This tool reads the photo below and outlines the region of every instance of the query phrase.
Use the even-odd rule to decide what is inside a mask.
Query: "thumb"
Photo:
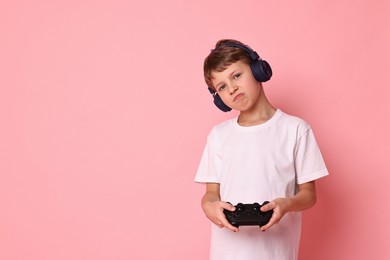
[[[263,212],[266,212],[271,210],[275,207],[272,202],[268,203],[270,202],[265,202],[267,203],[264,203],[262,207],[259,209]]]
[[[229,202],[225,202],[224,208],[230,211],[235,211],[235,207]]]

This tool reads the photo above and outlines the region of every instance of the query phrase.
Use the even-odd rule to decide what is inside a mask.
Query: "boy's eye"
[[[226,87],[226,85],[221,85],[218,89],[218,91],[223,91]]]
[[[241,75],[241,73],[238,73],[234,75],[235,80],[236,79],[240,77]]]

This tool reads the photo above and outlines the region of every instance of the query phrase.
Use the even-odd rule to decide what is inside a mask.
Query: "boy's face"
[[[211,74],[212,78],[212,83],[216,91],[226,105],[233,109],[241,111],[241,112],[250,110],[259,102],[261,94],[261,83],[256,80],[253,75],[251,69],[249,65],[242,61],[237,61],[227,67],[224,71],[220,72],[213,71]]]

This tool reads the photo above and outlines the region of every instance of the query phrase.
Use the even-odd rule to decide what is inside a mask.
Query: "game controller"
[[[229,223],[235,227],[244,226],[259,225],[260,227],[266,225],[269,221],[272,216],[274,210],[266,211],[268,212],[263,212],[259,209],[263,206],[269,203],[269,201],[265,201],[261,206],[259,203],[247,204],[239,203],[235,206],[236,210],[235,211],[231,211],[224,209],[224,213]]]

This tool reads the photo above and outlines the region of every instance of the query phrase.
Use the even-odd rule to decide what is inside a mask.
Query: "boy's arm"
[[[228,203],[220,200],[220,184],[216,183],[206,183],[206,191],[203,197],[201,202],[202,208],[207,217],[216,225],[221,228],[225,227],[233,231],[239,231],[239,229],[233,226],[227,221],[223,211],[225,209],[232,211],[234,211],[235,207]]]
[[[277,198],[261,208],[262,211],[268,211],[272,209],[275,210],[268,224],[261,227],[261,230],[264,231],[268,229],[273,225],[279,223],[279,222],[285,214],[291,211],[302,211],[306,209],[311,208],[315,204],[317,199],[316,195],[315,181],[310,182],[298,185],[298,191],[296,195],[290,198]]]

